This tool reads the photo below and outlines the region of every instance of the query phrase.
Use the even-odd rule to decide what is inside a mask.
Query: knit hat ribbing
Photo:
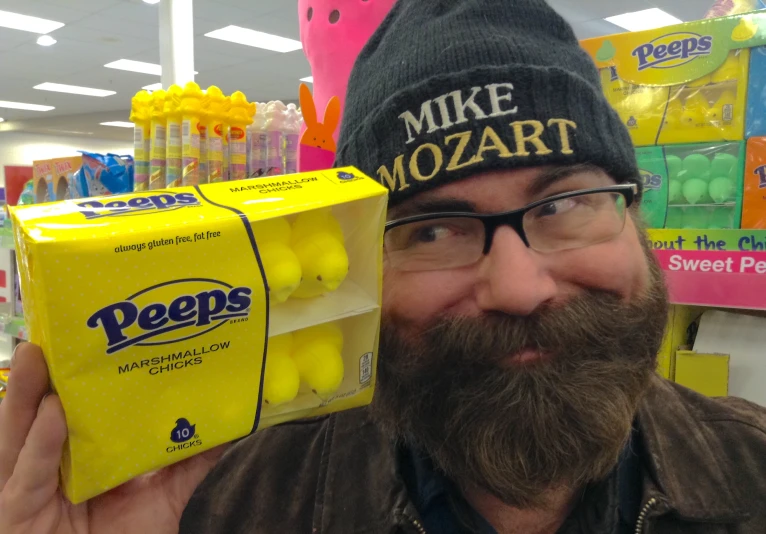
[[[570,26],[542,0],[399,0],[360,54],[350,77],[336,160],[337,165],[355,165],[391,190],[389,203],[393,205],[417,193],[490,170],[558,164],[592,163],[602,168],[617,180],[638,182],[639,175],[629,134],[602,94],[598,72],[588,55],[581,49]]]

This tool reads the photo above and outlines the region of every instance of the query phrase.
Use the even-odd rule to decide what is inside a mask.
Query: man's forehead
[[[484,212],[503,211],[520,207],[542,195],[556,184],[570,181],[579,188],[599,187],[616,183],[604,170],[592,165],[583,164],[571,166],[544,166],[519,169],[491,171],[447,184],[419,194],[392,208],[389,212],[389,218],[393,219],[433,210],[429,208],[446,201],[445,207],[452,201],[457,205],[461,203],[473,205],[476,210]]]

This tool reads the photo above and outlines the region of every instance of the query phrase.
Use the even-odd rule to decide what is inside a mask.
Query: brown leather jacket
[[[399,474],[392,444],[367,417],[363,408],[307,421],[294,422],[249,436],[231,448],[194,494],[183,515],[179,531],[184,534],[383,534],[404,533],[421,534],[425,532]],[[766,534],[766,409],[736,398],[709,399],[657,377],[639,409],[638,418],[645,453],[642,507],[635,533],[644,534]],[[613,534],[600,527],[587,527],[586,534]]]

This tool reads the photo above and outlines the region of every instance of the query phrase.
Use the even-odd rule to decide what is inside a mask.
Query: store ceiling
[[[160,81],[158,76],[107,69],[102,65],[122,58],[159,63],[158,6],[134,0],[0,0],[0,9],[62,22],[66,25],[50,34],[59,41],[48,48],[36,44],[37,34],[0,27],[0,100],[50,105],[57,109],[46,112],[24,111],[0,108],[0,117],[7,119],[0,129],[76,135],[80,132],[99,137],[129,140],[131,131],[99,126],[100,121],[127,120],[130,97],[143,86]],[[205,33],[233,24],[294,39],[299,39],[297,0],[194,0],[195,68],[199,73],[196,80],[204,87],[215,83],[226,92],[243,91],[253,100],[297,100],[299,79],[311,73],[301,50],[282,54],[203,37]],[[700,19],[714,1],[707,0],[548,0],[571,23],[580,39],[618,32],[622,29],[604,21],[604,17],[655,7],[660,8],[685,21]],[[116,91],[116,95],[100,98],[32,90],[33,86],[43,82],[77,85]],[[354,0],[337,0],[341,10],[344,3]]]

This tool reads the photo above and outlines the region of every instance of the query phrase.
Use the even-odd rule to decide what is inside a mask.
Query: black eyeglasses
[[[386,223],[384,243],[387,261],[394,270],[417,271],[455,268],[473,264],[490,251],[495,231],[502,226],[509,226],[515,230],[527,247],[540,252],[552,252],[579,248],[611,240],[624,230],[626,209],[633,203],[638,191],[637,184],[625,184],[568,192],[542,199],[517,210],[494,214],[483,214],[464,212],[453,212],[419,215],[393,221]]]

